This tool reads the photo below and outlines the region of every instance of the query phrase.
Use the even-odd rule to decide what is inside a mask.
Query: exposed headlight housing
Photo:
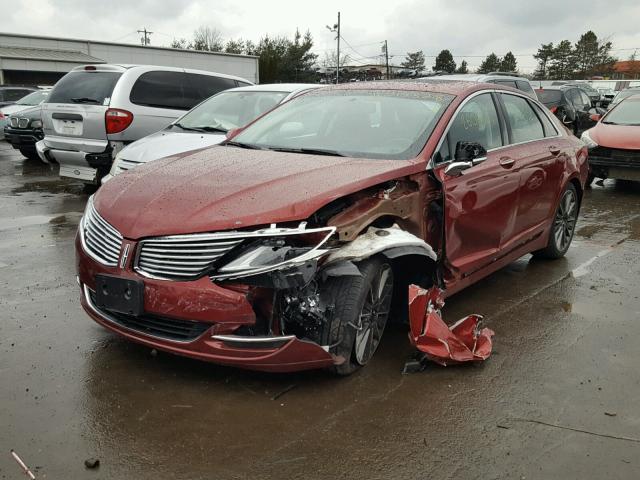
[[[329,251],[321,248],[335,232],[335,227],[327,227],[307,229],[304,222],[298,228],[277,228],[274,224],[270,228],[253,232],[251,236],[245,240],[245,247],[241,250],[231,259],[217,268],[211,279],[216,280],[228,279],[256,275],[301,264],[320,257]]]
[[[33,128],[42,128],[42,121],[40,120],[33,120],[30,125],[32,129]]]
[[[590,149],[597,147],[598,147],[598,143],[593,140],[589,134],[589,130],[582,132],[581,139],[586,146]]]

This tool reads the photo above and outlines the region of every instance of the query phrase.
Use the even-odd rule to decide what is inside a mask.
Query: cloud
[[[526,71],[534,68],[536,62],[529,54],[534,53],[541,43],[556,42],[566,38],[575,43],[581,34],[590,29],[603,38],[610,37],[616,49],[629,49],[640,46],[640,30],[636,27],[640,13],[640,1],[619,0],[614,3],[597,0],[540,0],[524,2],[509,0],[399,0],[387,2],[325,0],[321,2],[301,2],[297,0],[246,1],[168,0],[36,0],[28,2],[13,2],[8,21],[3,22],[3,30],[18,33],[138,43],[140,35],[135,31],[145,27],[153,32],[151,39],[154,45],[168,45],[173,38],[191,38],[193,30],[202,24],[217,28],[225,38],[242,38],[256,40],[267,34],[292,36],[296,28],[311,31],[320,57],[335,48],[335,36],[324,27],[335,23],[338,9],[342,15],[343,52],[348,53],[354,63],[376,62],[383,41],[388,40],[393,63],[400,63],[407,51],[424,50],[428,66],[433,65],[435,55],[442,49],[450,49],[458,64],[464,57],[473,68],[491,51],[501,55],[508,51],[525,55],[517,57],[520,68]],[[626,59],[633,50],[615,50],[615,55]]]

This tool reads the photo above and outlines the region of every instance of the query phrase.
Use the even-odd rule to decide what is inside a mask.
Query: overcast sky
[[[614,44],[614,55],[626,60],[636,47],[640,55],[640,0],[601,1],[597,0],[424,0],[350,1],[258,0],[31,0],[27,2],[12,2],[4,7],[1,29],[6,32],[134,43],[139,43],[140,34],[134,32],[144,27],[154,32],[151,37],[151,44],[165,46],[174,38],[191,38],[193,30],[202,24],[216,28],[226,37],[250,39],[256,41],[265,34],[291,36],[297,27],[302,31],[310,30],[314,39],[316,53],[323,57],[326,51],[335,49],[334,35],[324,25],[333,25],[340,9],[342,20],[342,35],[349,45],[341,44],[354,63],[376,62],[374,58],[364,58],[379,55],[382,40],[388,40],[392,64],[399,64],[408,51],[422,50],[427,57],[427,69],[433,65],[435,55],[444,48],[451,50],[458,65],[463,58],[474,68],[489,53],[494,52],[500,56],[510,50],[515,54],[521,71],[526,72],[533,70],[536,61],[530,56],[543,43],[565,39],[575,42],[581,33],[591,29],[600,37],[608,37]]]

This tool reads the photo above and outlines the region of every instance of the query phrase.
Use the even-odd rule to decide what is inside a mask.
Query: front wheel
[[[563,257],[567,251],[571,243],[575,230],[579,209],[579,202],[577,192],[575,186],[571,183],[569,183],[562,195],[554,217],[547,246],[543,249],[533,252],[533,256],[554,259]]]
[[[326,330],[326,341],[331,346],[331,351],[334,355],[344,358],[344,362],[332,368],[340,375],[349,375],[369,362],[378,347],[389,316],[393,289],[393,272],[389,263],[379,257],[362,261],[358,266],[362,277],[349,276],[333,278],[329,280],[323,289],[323,296],[335,305],[331,321]]]

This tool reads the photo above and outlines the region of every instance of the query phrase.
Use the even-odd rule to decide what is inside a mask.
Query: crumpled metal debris
[[[473,314],[463,318],[450,327],[441,318],[440,311],[444,305],[443,292],[439,287],[424,289],[416,285],[409,285],[409,303],[410,339],[413,345],[428,359],[444,366],[464,362],[485,360],[490,356],[492,349],[492,337],[495,333],[490,329],[481,327],[482,315]]]

